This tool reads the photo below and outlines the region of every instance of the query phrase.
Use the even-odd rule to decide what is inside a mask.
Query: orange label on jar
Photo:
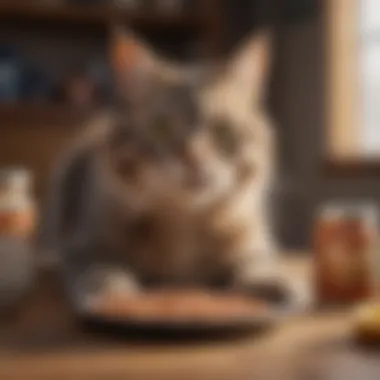
[[[34,232],[35,224],[35,213],[33,208],[31,208],[21,211],[4,211],[0,212],[0,236],[13,236],[25,238],[29,237]]]

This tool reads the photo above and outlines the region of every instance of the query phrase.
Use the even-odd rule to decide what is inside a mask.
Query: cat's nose
[[[188,145],[183,148],[181,152],[183,166],[185,169],[185,179],[186,185],[192,188],[198,188],[206,186],[210,183],[211,179],[211,173],[204,161],[207,161],[207,156],[205,151],[202,151],[201,146],[194,144],[192,145]]]
[[[201,188],[206,186],[210,183],[211,179],[211,175],[210,174],[207,170],[203,169],[198,169],[200,170],[192,170],[188,175],[186,179],[186,184],[191,188]]]

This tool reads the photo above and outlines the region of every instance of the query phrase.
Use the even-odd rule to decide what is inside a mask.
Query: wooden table
[[[355,344],[351,338],[349,318],[345,312],[321,313],[294,319],[261,334],[251,333],[235,336],[222,336],[205,339],[159,339],[136,334],[119,336],[96,333],[76,324],[60,293],[59,285],[51,277],[44,275],[34,294],[23,306],[19,313],[1,321],[0,330],[0,379],[108,379],[155,379],[208,380],[292,379],[319,380],[380,379],[380,351],[367,351]]]

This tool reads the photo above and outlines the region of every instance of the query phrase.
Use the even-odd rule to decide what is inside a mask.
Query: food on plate
[[[245,320],[265,314],[268,310],[268,305],[263,301],[246,296],[234,294],[209,293],[200,291],[184,291],[163,290],[159,291],[130,295],[122,295],[118,294],[99,297],[96,301],[92,303],[91,312],[101,317],[123,320],[170,322],[224,322],[234,320]]]

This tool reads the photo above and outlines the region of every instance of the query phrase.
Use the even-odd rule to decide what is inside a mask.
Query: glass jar
[[[321,304],[330,304],[355,303],[369,298],[373,296],[377,287],[376,280],[378,276],[376,260],[378,256],[378,224],[376,208],[372,205],[346,204],[329,204],[322,208],[317,219],[314,239],[316,293]]]

